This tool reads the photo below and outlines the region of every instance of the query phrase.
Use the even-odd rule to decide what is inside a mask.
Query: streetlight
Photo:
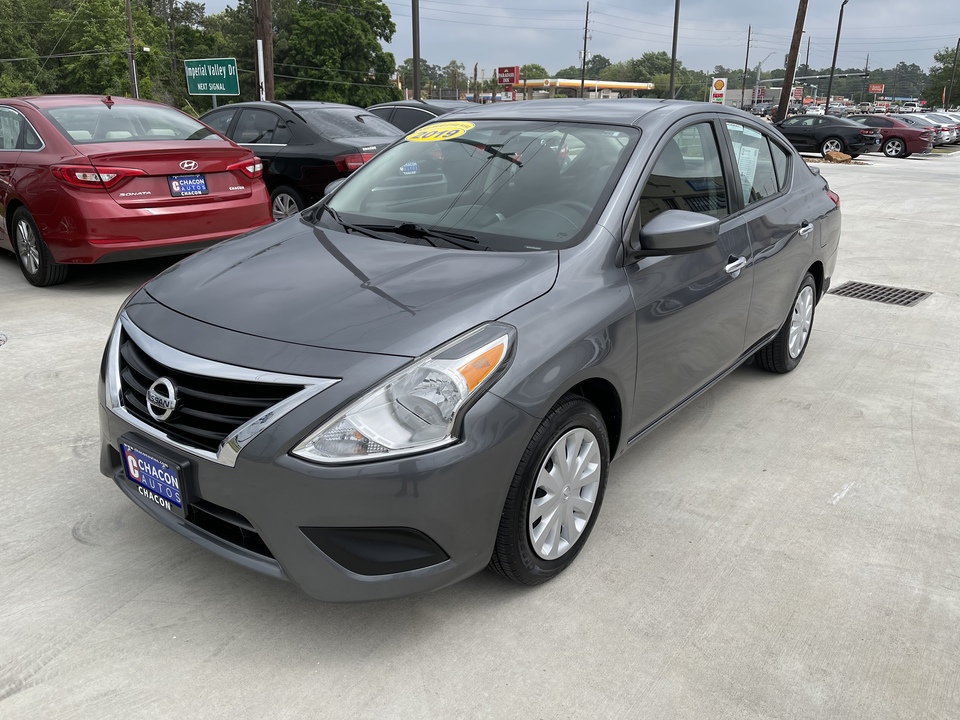
[[[834,52],[826,98],[826,110],[829,110],[832,94],[832,87],[836,66],[839,42],[840,39],[844,8],[849,0],[843,0],[840,9]]]
[[[760,76],[762,65],[768,59],[775,53],[775,51],[768,54],[762,61],[758,62],[757,66],[755,88],[754,87],[753,105],[756,105],[758,101],[757,95],[758,95],[760,84]]]

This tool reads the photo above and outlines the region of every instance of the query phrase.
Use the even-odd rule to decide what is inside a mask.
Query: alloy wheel
[[[827,139],[823,144],[823,150],[824,154],[831,151],[836,152],[842,152],[842,145],[839,140],[833,139]]]
[[[789,334],[789,353],[791,358],[797,358],[803,351],[808,339],[812,322],[814,303],[813,289],[808,286],[804,286],[798,295],[793,310]]]
[[[885,154],[889,157],[899,157],[903,152],[903,144],[898,140],[892,139],[886,142],[884,149]]]
[[[531,545],[538,556],[545,560],[556,560],[574,547],[585,529],[595,508],[601,480],[601,454],[597,438],[586,428],[578,427],[570,430],[560,437],[545,457],[534,485],[528,513],[528,531]]]
[[[26,220],[22,219],[17,223],[16,230],[16,243],[18,252],[23,266],[27,273],[34,276],[39,271],[40,261],[40,255],[39,238],[31,225]]]
[[[272,200],[272,212],[274,221],[278,221],[291,216],[299,212],[299,208],[295,199],[291,196],[284,193],[280,193]]]

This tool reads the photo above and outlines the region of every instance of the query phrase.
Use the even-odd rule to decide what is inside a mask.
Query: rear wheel
[[[906,145],[900,138],[889,138],[883,143],[882,150],[885,156],[899,158],[906,157]]]
[[[755,354],[755,361],[763,369],[770,372],[785,373],[794,369],[800,362],[807,346],[814,319],[816,300],[816,282],[811,274],[807,273],[804,277],[789,316],[775,337]]]
[[[19,267],[25,278],[33,285],[43,287],[63,283],[66,279],[68,270],[67,266],[55,263],[46,245],[41,238],[39,230],[32,216],[26,208],[20,207],[13,213],[14,246]]]
[[[832,137],[824,140],[821,144],[821,154],[825,157],[828,152],[843,152],[843,142],[838,138]]]
[[[584,545],[598,516],[605,489],[609,460],[609,439],[602,416],[594,405],[578,395],[565,395],[548,413],[534,434],[519,464],[505,502],[490,567],[500,574],[521,584],[536,585],[551,579],[571,564]]]
[[[294,189],[287,186],[278,186],[271,194],[272,213],[274,221],[278,221],[284,219],[300,212],[304,206],[304,201],[298,192]]]

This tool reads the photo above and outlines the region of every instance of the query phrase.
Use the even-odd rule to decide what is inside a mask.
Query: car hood
[[[144,288],[156,301],[190,318],[254,336],[315,347],[415,357],[484,322],[494,320],[546,293],[554,285],[560,257],[556,251],[510,253],[437,248],[393,242],[314,227],[300,216],[204,250],[165,271]]]

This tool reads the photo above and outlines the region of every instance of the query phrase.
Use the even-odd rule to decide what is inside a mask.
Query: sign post
[[[498,67],[496,70],[496,76],[497,84],[504,87],[504,100],[507,96],[505,92],[512,91],[512,86],[516,84],[520,81],[520,66],[509,66],[507,67]],[[512,100],[513,99],[512,92],[510,92]]]
[[[714,78],[712,84],[711,103],[723,104],[724,102],[727,86],[728,78]]]
[[[217,107],[216,96],[239,96],[239,79],[235,58],[218,58],[216,59],[198,59],[184,60],[187,86],[189,95],[208,95],[212,97],[213,107]]]

